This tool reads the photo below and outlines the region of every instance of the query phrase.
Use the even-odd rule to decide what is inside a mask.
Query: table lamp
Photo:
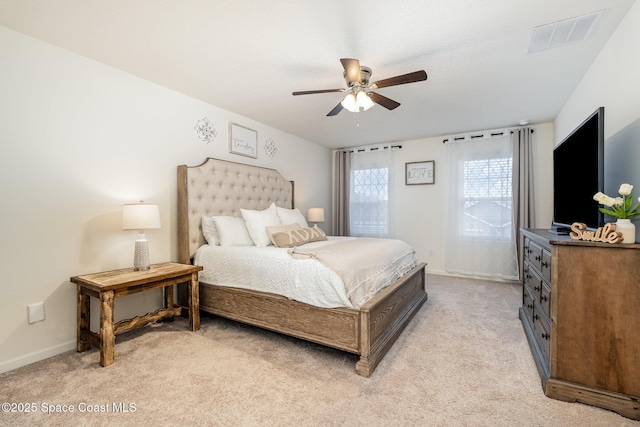
[[[309,208],[307,214],[307,218],[308,222],[315,223],[320,223],[325,221],[324,214],[324,209],[322,208],[315,207],[313,208]]]
[[[126,204],[123,206],[122,219],[122,226],[123,230],[139,229],[139,233],[135,243],[134,262],[134,271],[140,271],[150,270],[148,242],[144,233],[144,229],[156,229],[160,228],[160,215],[158,205],[152,204],[145,204],[142,200],[140,203]]]

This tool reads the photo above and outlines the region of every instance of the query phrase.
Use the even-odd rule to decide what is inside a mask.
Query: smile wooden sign
[[[576,222],[572,224],[570,235],[571,239],[578,240],[598,242],[609,243],[618,243],[623,241],[624,239],[621,232],[616,231],[616,224],[612,223],[608,223],[603,227],[598,228],[596,231],[589,231],[584,223]]]

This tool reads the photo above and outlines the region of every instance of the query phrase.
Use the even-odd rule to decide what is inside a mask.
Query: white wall
[[[558,115],[555,122],[556,132],[556,144],[564,138],[590,114],[601,106],[605,106],[605,138],[612,136],[640,117],[640,48],[638,42],[640,38],[640,3],[636,2],[630,9],[582,79]]]
[[[640,181],[640,50],[638,42],[640,38],[640,2],[635,2],[595,60],[556,118],[556,144],[562,140],[590,114],[601,106],[605,106],[605,192],[611,196],[617,196],[617,190],[624,181],[635,186],[635,199],[639,195]],[[636,218],[636,241],[640,241],[640,218]]]
[[[445,274],[442,249],[444,245],[445,204],[447,183],[444,171],[445,163],[445,150],[444,137],[433,138],[402,142],[403,149],[395,151],[396,188],[396,237],[409,243],[415,248],[419,260],[427,262],[427,272],[437,274]],[[536,227],[547,228],[551,225],[552,213],[552,150],[554,138],[552,122],[536,125],[530,125],[533,129],[534,185],[536,212]],[[435,160],[435,183],[431,185],[405,185],[404,174],[406,162]]]
[[[177,259],[176,226],[176,166],[180,164],[198,165],[208,156],[276,168],[288,179],[295,180],[296,204],[303,212],[313,205],[330,208],[330,153],[328,149],[180,94],[112,68],[7,29],[0,26],[0,198],[2,205],[0,212],[0,262],[2,298],[0,305],[0,373],[76,347],[76,287],[68,280],[71,276],[132,266],[135,231],[121,231],[121,204],[140,200],[161,205],[162,229],[147,231],[152,263]],[[257,160],[227,153],[228,125],[230,121],[258,130],[259,156]],[[157,309],[162,302],[159,290],[116,299],[115,316],[117,320]],[[194,125],[206,116],[219,132],[213,143],[206,144],[196,136]],[[46,321],[28,325],[26,305],[41,301],[45,303]],[[272,160],[266,156],[263,145],[270,137],[277,144],[278,152]]]

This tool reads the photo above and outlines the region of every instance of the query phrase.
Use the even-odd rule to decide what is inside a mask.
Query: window
[[[459,230],[462,236],[483,238],[491,240],[510,240],[512,235],[512,157],[507,157],[467,160],[463,162],[463,223]]]
[[[471,140],[448,142],[445,149],[446,160],[447,187],[445,204],[444,257],[444,266],[447,273],[512,280],[518,279],[518,260],[513,208],[513,160],[514,152],[511,137],[509,133],[501,135]]]
[[[349,208],[350,224],[350,235],[355,236],[384,237],[392,237],[393,223],[392,215],[393,209],[391,189],[392,185],[392,178],[391,150],[385,150],[380,152],[376,151],[352,153],[350,180],[350,204]]]
[[[388,180],[389,174],[388,168],[375,168],[371,169],[352,170],[353,195],[352,193],[350,210],[351,216],[351,223],[350,228],[352,235],[367,236],[382,236],[387,235],[389,231]]]

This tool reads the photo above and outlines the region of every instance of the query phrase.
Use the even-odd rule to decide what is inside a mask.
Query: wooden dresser
[[[555,399],[572,402],[576,401],[612,410],[628,418],[640,420],[640,244],[612,244],[577,241],[539,229],[523,229],[524,266],[523,303],[519,315],[541,378],[545,395]]]

